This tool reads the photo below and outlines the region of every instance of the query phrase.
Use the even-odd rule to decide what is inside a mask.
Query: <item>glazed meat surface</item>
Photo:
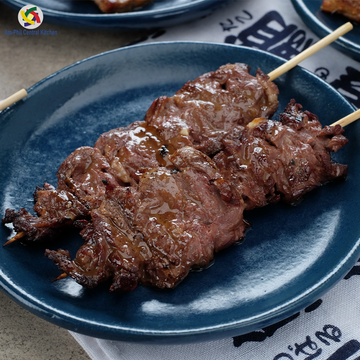
[[[232,184],[234,192],[238,192],[244,199],[247,210],[263,206],[281,199],[288,203],[296,203],[307,192],[329,181],[346,178],[347,172],[347,166],[332,162],[330,153],[336,151],[347,143],[347,139],[342,135],[343,129],[339,126],[329,127],[331,126],[322,127],[317,117],[309,112],[302,112],[300,105],[292,101],[280,116],[280,122],[259,118],[248,124],[240,139],[233,141],[227,140],[225,150],[214,157],[214,161],[226,180]]]
[[[246,225],[242,217],[244,206],[242,199],[233,196],[229,185],[223,178],[210,158],[193,148],[184,147],[173,154],[169,159],[177,169],[156,168],[140,176],[139,187],[117,188],[109,192],[99,208],[91,212],[92,222],[88,224],[82,232],[85,242],[78,252],[75,259],[71,261],[69,253],[63,250],[55,251],[46,250],[46,255],[63,271],[67,273],[84,286],[91,287],[110,278],[112,279],[111,291],[130,291],[139,283],[152,285],[162,288],[172,288],[187,275],[191,268],[205,268],[212,260],[215,252],[227,247],[243,237]]]
[[[334,13],[338,13],[343,15],[350,19],[355,21],[360,22],[360,1],[358,0],[323,0],[321,8],[324,11]]]
[[[164,140],[175,139],[181,136],[187,136],[194,147],[208,155],[213,155],[223,148],[222,140],[228,136],[232,136],[234,129],[245,125],[257,117],[270,117],[276,112],[278,105],[278,87],[273,83],[268,81],[268,76],[258,70],[255,77],[249,74],[250,67],[245,64],[229,64],[220,67],[217,71],[206,73],[195,80],[187,83],[172,97],[163,96],[155,100],[147,112],[145,118],[146,123],[157,129]]]
[[[100,150],[119,179],[125,183],[134,185],[138,182],[141,175],[148,170],[157,167],[172,167],[172,164],[167,160],[167,155],[173,153],[175,149],[192,144],[186,136],[180,135],[174,139],[164,140],[155,127],[147,125],[144,121],[137,121],[125,128],[114,129],[101,135],[94,147]]]
[[[116,187],[123,184],[118,174],[110,165],[98,149],[90,147],[80,147],[68,156],[66,160],[62,163],[57,172],[58,184],[58,189],[68,191],[78,198],[89,210],[99,207],[105,195],[107,186]]]
[[[101,11],[105,13],[117,13],[128,12],[133,10],[147,5],[154,1],[152,0],[93,0],[98,6]]]
[[[278,102],[277,98],[278,90],[275,84],[268,82],[268,77],[259,71],[254,78],[249,73],[249,66],[242,64],[232,65],[228,64],[215,71],[203,75],[195,80],[184,85],[172,98],[162,97],[155,100],[145,116],[145,121],[138,121],[125,128],[114,129],[101,135],[95,145],[101,152],[122,181],[133,185],[139,181],[139,176],[146,171],[155,167],[171,167],[166,155],[171,155],[175,150],[187,146],[192,146],[210,156],[224,148],[223,140],[238,137],[243,130],[242,124],[246,124],[257,116],[270,116],[277,110]]]

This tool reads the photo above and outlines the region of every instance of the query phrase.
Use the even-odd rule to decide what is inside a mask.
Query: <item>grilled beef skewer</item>
[[[243,217],[243,211],[281,200],[292,203],[298,201],[304,193],[328,181],[345,178],[347,167],[332,162],[329,154],[347,144],[340,126],[323,128],[315,115],[303,111],[293,100],[280,117],[281,122],[266,120],[277,110],[277,87],[259,70],[254,78],[248,73],[249,68],[242,64],[222,66],[219,70],[201,76],[193,82],[189,82],[171,98],[162,97],[154,101],[143,121],[102,134],[94,148],[85,147],[75,150],[58,169],[58,189],[47,185],[36,193],[35,210],[40,217],[33,217],[23,209],[17,213],[8,209],[2,223],[13,223],[18,237],[23,236],[22,241],[40,241],[74,223],[82,228],[81,235],[86,240],[73,261],[66,250],[46,250],[46,254],[58,267],[84,286],[92,288],[108,279],[112,280],[111,291],[130,291],[139,283],[154,285],[158,287],[174,287],[194,268],[206,267],[212,260],[214,253],[244,237],[247,224]]]
[[[82,232],[85,243],[72,261],[68,252],[47,250],[46,254],[58,267],[84,286],[93,287],[106,280],[112,279],[111,291],[126,291],[134,289],[138,283],[154,285],[158,287],[173,287],[185,277],[192,267],[207,267],[216,252],[243,238],[247,224],[243,219],[243,211],[282,200],[288,203],[298,202],[305,193],[329,181],[346,179],[347,167],[331,161],[330,153],[339,149],[347,143],[341,126],[322,127],[317,117],[309,112],[302,112],[300,105],[292,101],[280,116],[281,122],[258,118],[249,123],[239,139],[225,140],[225,150],[217,154],[213,160],[192,147],[185,147],[176,151],[169,159],[176,169],[156,168],[141,175],[138,187],[116,187],[114,191],[109,189],[99,209],[91,212],[92,220]]]

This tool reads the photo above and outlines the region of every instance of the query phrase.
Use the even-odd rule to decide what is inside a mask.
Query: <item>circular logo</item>
[[[43,21],[44,16],[41,9],[37,6],[33,5],[27,5],[23,7],[19,10],[18,16],[18,20],[21,26],[22,26],[27,29],[35,29],[40,26]]]

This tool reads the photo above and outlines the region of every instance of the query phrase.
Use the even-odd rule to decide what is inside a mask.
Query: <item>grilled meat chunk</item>
[[[92,287],[97,283],[112,278],[111,291],[132,290],[138,282],[164,288],[172,288],[187,275],[191,268],[204,268],[213,260],[214,253],[232,244],[244,236],[244,231],[247,226],[242,217],[244,205],[242,199],[232,196],[229,186],[218,171],[210,158],[193,148],[186,147],[177,151],[169,159],[176,166],[176,170],[157,168],[143,174],[140,178],[139,187],[117,188],[109,192],[99,208],[91,212],[92,222],[88,224],[82,232],[86,242],[80,249],[75,259],[71,261],[68,253],[64,250],[54,251],[46,250],[46,256],[56,263],[61,270],[66,272],[82,285]]]
[[[64,190],[57,190],[49,184],[44,184],[44,188],[37,188],[34,194],[36,203],[34,209],[38,216],[35,216],[29,213],[23,208],[16,212],[10,209],[6,210],[5,216],[2,220],[2,224],[13,223],[14,229],[17,233],[22,235],[21,242],[46,242],[58,236],[64,230],[72,225],[75,220],[87,218],[88,209],[72,194]]]
[[[243,64],[228,64],[215,71],[202,75],[195,80],[187,83],[172,97],[163,96],[155,100],[147,112],[145,118],[146,123],[156,128],[164,140],[175,139],[182,136],[187,136],[195,148],[210,156],[221,150],[223,146],[222,140],[230,134],[236,127],[245,125],[257,117],[270,117],[276,112],[278,105],[278,87],[273,83],[268,81],[268,76],[258,70],[255,77],[249,74],[250,66]],[[178,146],[181,147],[181,141]]]
[[[133,185],[139,181],[139,176],[146,171],[155,167],[171,167],[166,155],[171,154],[177,149],[187,146],[193,146],[210,156],[221,150],[223,146],[222,139],[231,138],[243,130],[243,126],[257,116],[270,116],[277,110],[278,102],[277,98],[278,90],[275,84],[268,81],[268,77],[259,70],[254,78],[249,73],[249,66],[242,64],[229,65],[201,76],[195,80],[187,83],[172,98],[164,97],[155,100],[145,116],[145,122],[136,122],[125,128],[115,129],[101,135],[95,145],[101,152],[122,181]]]
[[[112,277],[113,283],[111,287],[111,291],[132,291],[137,285],[140,277],[144,270],[144,266],[151,258],[151,253],[147,245],[142,239],[142,235],[134,233],[130,226],[127,218],[116,196],[120,188],[116,188],[109,193],[99,207],[91,212],[91,221],[86,224],[80,234],[81,234],[85,241],[84,245],[80,247],[74,260],[71,260],[70,253],[64,250],[52,251],[54,250],[46,250],[45,255],[50,259],[63,271],[73,278],[84,287],[93,288]]]
[[[101,154],[99,150],[89,147],[80,147],[73,152],[61,165],[57,173],[58,181],[58,189],[46,183],[43,188],[37,188],[34,194],[35,205],[34,210],[38,216],[34,216],[23,209],[18,212],[8,209],[3,220],[3,224],[9,223],[13,223],[15,232],[22,234],[21,241],[26,242],[34,242],[47,241],[62,234],[60,230],[62,227],[67,228],[71,226],[75,220],[84,219],[89,216],[89,211],[98,207],[101,203],[105,195],[107,188],[119,187],[115,174],[106,160]]]
[[[107,187],[116,187],[124,184],[121,179],[106,160],[98,149],[90,147],[80,147],[67,157],[67,158],[60,166],[57,173],[59,190],[63,189],[70,192],[75,196],[89,209],[94,209],[100,206],[102,200],[105,195]]]
[[[323,0],[321,8],[324,11],[333,13],[337,13],[341,14],[350,19],[355,21],[360,22],[360,4],[359,0]]]
[[[339,126],[322,128],[318,118],[309,112],[301,112],[301,105],[297,104],[293,99],[280,117],[281,122],[258,118],[248,124],[240,139],[233,141],[229,140],[225,141],[225,150],[214,157],[214,161],[224,178],[232,184],[234,192],[238,192],[244,199],[247,210],[257,207],[261,207],[281,199],[288,203],[296,203],[307,192],[329,181],[346,178],[347,166],[336,163],[331,160],[330,152],[336,151],[349,141],[342,135],[343,129]]]
[[[95,148],[99,149],[106,158],[116,176],[124,182],[132,185],[136,184],[143,173],[153,168],[160,167],[172,167],[172,164],[167,160],[167,155],[173,153],[176,148],[192,144],[187,137],[181,135],[176,138],[167,141],[162,138],[155,127],[147,125],[144,121],[137,121],[125,128],[118,128],[102,134],[95,144]]]

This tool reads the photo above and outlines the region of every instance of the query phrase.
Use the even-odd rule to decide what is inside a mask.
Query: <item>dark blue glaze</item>
[[[279,204],[248,212],[245,216],[252,224],[245,241],[217,254],[215,264],[205,271],[190,274],[176,289],[167,290],[139,287],[128,294],[109,294],[107,284],[92,290],[83,289],[71,279],[50,283],[60,273],[51,261],[44,257],[44,246],[31,247],[15,243],[0,249],[0,288],[22,306],[46,320],[71,330],[102,338],[165,344],[204,341],[233,336],[252,331],[286,318],[315,301],[347,273],[360,256],[359,198],[359,132],[360,123],[353,123],[346,128],[349,144],[334,156],[337,161],[349,164],[349,176],[346,182],[327,185],[308,194],[296,208]],[[229,62],[246,62],[252,66],[252,74],[258,66],[267,73],[284,63],[282,59],[257,50],[228,45],[197,43],[160,43],[118,49],[77,63],[54,74],[30,88],[28,97],[0,113],[0,212],[2,217],[6,207],[32,209],[32,194],[36,186],[41,186],[45,180],[55,185],[57,168],[70,152],[82,145],[92,145],[102,132],[143,119],[145,112],[155,98],[161,95],[171,95],[187,81]],[[323,124],[330,124],[353,111],[353,107],[335,90],[310,72],[298,67],[276,80],[280,90],[280,109],[284,109],[290,98],[295,98],[307,109],[319,115]],[[70,234],[59,241],[46,245],[51,249],[66,248],[73,256],[83,241],[77,234]],[[1,225],[0,238],[3,244],[11,235],[11,230]]]
[[[44,0],[35,0],[30,3],[41,7],[44,14],[44,21],[60,25],[97,30],[102,29],[107,30],[118,29],[123,30],[146,29],[162,27],[168,27],[196,19],[207,15],[216,9],[226,4],[230,0],[156,0],[151,4],[142,8],[129,13],[103,14],[92,0],[84,1]],[[0,0],[15,9],[18,10],[29,3],[25,0]]]
[[[350,20],[343,16],[338,14],[332,14],[322,11],[320,8],[323,0],[291,0],[297,12],[304,22],[315,34],[321,38],[336,30],[336,29]],[[360,61],[360,25],[353,21],[354,28],[336,41],[331,44],[340,51],[357,60]]]

